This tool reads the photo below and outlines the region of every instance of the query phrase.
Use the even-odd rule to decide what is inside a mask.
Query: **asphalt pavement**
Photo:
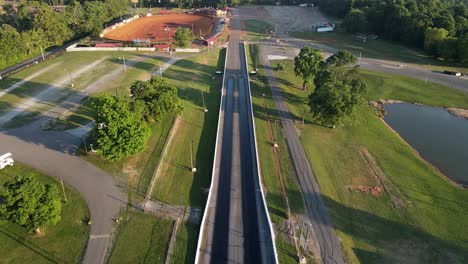
[[[84,256],[83,263],[90,264],[99,264],[103,263],[114,230],[115,220],[121,208],[127,206],[127,197],[125,188],[121,188],[115,178],[98,168],[73,154],[81,142],[81,138],[62,131],[41,131],[42,118],[27,126],[17,129],[0,132],[0,152],[12,152],[14,160],[28,165],[64,181],[78,191],[85,201],[89,209],[91,229],[86,251]]]
[[[248,77],[245,65],[244,44],[240,41],[241,37],[240,25],[238,19],[231,19],[231,30],[222,96],[216,152],[210,198],[207,202],[205,219],[200,238],[200,247],[197,253],[197,263],[276,263],[276,254],[270,229],[266,210],[262,204],[259,180],[259,174],[256,157],[250,96],[248,88]]]

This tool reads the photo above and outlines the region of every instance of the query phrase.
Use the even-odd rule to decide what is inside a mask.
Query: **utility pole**
[[[208,110],[205,105],[204,95],[203,90],[201,91],[203,106],[205,114],[207,111],[208,113]]]
[[[191,140],[190,145],[190,154],[191,170],[192,172],[196,172],[197,170],[195,166],[194,167],[193,152],[193,140]]]
[[[88,152],[87,149],[86,139],[84,135],[83,134],[82,138],[84,145],[86,154]]]
[[[41,52],[43,63],[45,60],[43,49],[41,45],[40,48]]]
[[[124,71],[128,70],[127,69],[126,64],[125,57],[123,54],[123,59]]]
[[[67,203],[67,199],[65,191],[63,179],[61,178],[60,177],[61,181],[61,185],[64,198],[65,203]]]
[[[430,64],[426,75],[425,84],[427,84],[429,78],[430,66]]]
[[[361,65],[362,53],[361,51],[359,55],[359,60],[358,64]]]
[[[162,68],[160,64],[159,67],[159,74],[162,78]]]
[[[302,107],[302,111],[303,109],[302,114],[302,124],[304,127],[305,121],[305,109],[306,108]]]

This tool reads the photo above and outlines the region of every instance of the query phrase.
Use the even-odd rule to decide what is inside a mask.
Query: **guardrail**
[[[225,92],[225,88],[224,84],[225,84],[226,69],[228,53],[228,48],[226,45],[226,51],[224,68],[222,84],[221,95],[221,100],[219,109],[218,120],[217,131],[216,136],[215,149],[213,161],[212,176],[209,192],[203,215],[202,221],[200,227],[200,233],[197,245],[195,261],[195,264],[199,263],[199,259],[200,255],[199,254],[202,242],[204,239],[205,234],[204,233],[204,226],[206,221],[208,206],[210,200],[212,195],[213,183],[214,176],[215,172],[215,164],[217,159],[218,139],[220,131],[220,125],[221,111],[223,107]]]
[[[247,56],[245,46],[245,41],[243,44],[245,64],[246,69],[247,73],[247,85],[249,94],[250,114],[251,121],[250,123],[253,127],[253,138],[255,145],[255,158],[256,160],[258,177],[257,178],[262,200],[263,208],[267,218],[271,237],[275,260],[275,263],[279,263],[277,251],[275,241],[275,235],[272,224],[269,214],[266,201],[262,184],[261,176],[261,172],[259,160],[256,132],[255,120],[253,114],[252,96],[251,92],[249,72],[248,69]],[[264,257],[264,252],[262,254]]]

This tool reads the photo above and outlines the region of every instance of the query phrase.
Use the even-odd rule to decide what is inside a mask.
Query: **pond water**
[[[468,187],[468,120],[454,116],[442,108],[418,105],[406,103],[384,105],[387,113],[384,119],[394,130],[414,148],[419,152],[422,157],[431,163],[447,176],[456,182]]]

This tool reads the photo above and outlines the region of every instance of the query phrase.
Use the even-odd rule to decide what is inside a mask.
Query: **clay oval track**
[[[104,38],[109,39],[123,41],[133,41],[136,39],[144,40],[153,37],[152,42],[167,42],[170,37],[172,39],[175,31],[179,27],[184,27],[191,28],[193,23],[194,33],[196,37],[200,37],[200,29],[203,36],[208,36],[210,33],[213,25],[214,19],[206,16],[183,14],[172,14],[170,15],[160,15],[148,17],[143,17],[110,32],[105,35]],[[169,34],[164,29],[169,26]]]

